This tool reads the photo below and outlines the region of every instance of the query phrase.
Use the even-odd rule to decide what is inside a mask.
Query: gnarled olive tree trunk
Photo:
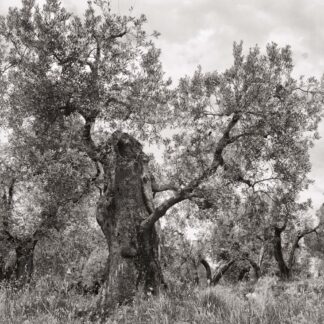
[[[115,155],[114,183],[111,189],[102,196],[97,206],[97,220],[102,229],[107,241],[109,253],[105,282],[103,303],[110,306],[127,302],[131,300],[136,290],[142,289],[146,292],[157,293],[163,281],[162,273],[158,256],[158,248],[159,242],[155,227],[144,228],[140,225],[153,212],[152,191],[149,193],[150,177],[147,173],[147,166],[148,160],[142,150],[141,144],[128,134],[122,133],[115,133],[113,140],[113,144]]]

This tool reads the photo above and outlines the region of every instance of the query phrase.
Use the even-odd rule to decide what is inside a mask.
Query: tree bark
[[[115,155],[115,162],[114,183],[111,191],[102,196],[97,206],[97,220],[106,238],[109,252],[102,303],[104,303],[103,307],[111,307],[131,301],[137,289],[143,289],[146,293],[157,294],[163,281],[162,271],[159,260],[159,241],[155,226],[147,227],[142,226],[143,221],[148,218],[155,208],[151,199],[153,195],[147,192],[150,179],[146,173],[148,160],[142,150],[141,144],[128,134],[118,132],[113,134],[113,143]],[[105,166],[110,163],[101,163]]]

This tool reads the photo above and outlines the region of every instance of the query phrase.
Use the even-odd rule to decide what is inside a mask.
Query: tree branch
[[[240,114],[234,113],[232,118],[228,124],[222,136],[216,145],[214,153],[213,161],[210,167],[203,172],[199,177],[191,181],[188,185],[181,189],[176,192],[174,196],[168,199],[155,209],[153,213],[145,220],[143,221],[141,225],[143,229],[150,229],[154,224],[158,220],[165,215],[169,208],[182,201],[190,198],[195,196],[191,194],[194,189],[199,186],[200,183],[206,179],[212,174],[216,172],[219,166],[223,165],[223,159],[222,154],[227,145],[231,144],[230,137],[230,133],[239,120]]]
[[[183,191],[181,191],[176,193],[174,197],[169,198],[156,208],[155,209],[151,215],[141,223],[141,226],[143,230],[150,230],[154,225],[161,217],[165,215],[165,214],[168,210],[169,209],[176,204],[186,199],[187,199],[188,195]]]

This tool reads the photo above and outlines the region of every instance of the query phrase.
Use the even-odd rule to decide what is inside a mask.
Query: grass
[[[205,288],[173,286],[165,293],[157,297],[144,298],[139,294],[131,305],[122,306],[115,310],[105,323],[171,324],[200,323],[254,324],[265,323],[308,323],[324,323],[324,279],[312,279],[287,283],[280,283],[276,279],[267,277],[262,279],[254,286],[244,284],[229,286],[220,285],[212,288]],[[88,316],[90,308],[96,304],[96,296],[90,295],[80,295],[76,291],[67,289],[67,282],[51,277],[41,277],[37,282],[17,292],[13,286],[0,286],[0,323],[48,324],[65,323],[90,323]]]

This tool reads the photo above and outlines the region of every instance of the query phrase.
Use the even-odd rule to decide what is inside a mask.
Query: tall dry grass
[[[214,323],[239,324],[280,323],[306,324],[319,323],[324,323],[324,279],[317,279],[287,283],[280,283],[277,279],[265,277],[261,279],[256,285],[246,284],[231,286],[220,285],[213,288],[202,289],[191,287],[173,286],[166,292],[157,297],[149,297],[138,294],[131,305],[124,305],[113,311],[111,317],[104,322],[109,323],[159,324],[192,323],[203,324]],[[82,295],[73,290],[68,290],[68,283],[52,277],[43,277],[33,284],[17,291],[13,286],[0,286],[0,323],[34,323],[38,324],[69,323],[89,323],[88,313],[96,303],[96,296],[90,295]]]

